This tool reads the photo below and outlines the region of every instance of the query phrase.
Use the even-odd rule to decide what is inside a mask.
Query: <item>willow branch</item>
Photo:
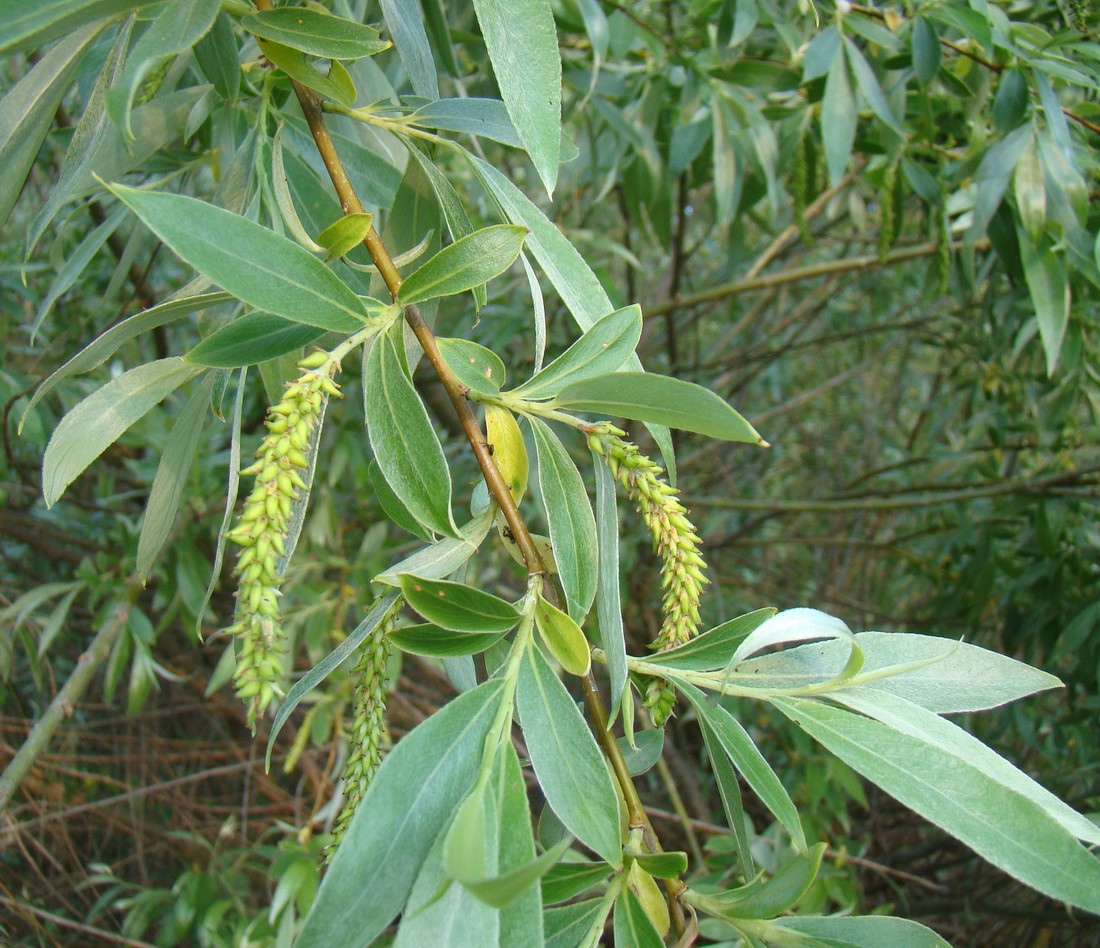
[[[455,375],[442,357],[433,332],[415,304],[404,309],[405,318],[448,394],[480,467],[490,493],[499,506],[520,550],[529,574],[546,574],[546,569],[508,486],[492,458],[488,445],[466,396],[468,390]],[[594,674],[590,671],[583,680],[586,699],[595,725],[596,734],[608,757],[628,804],[632,822],[643,827],[648,844],[653,851],[659,851],[655,833],[638,796],[620,747],[608,728],[606,707],[597,689]],[[292,80],[292,84],[318,149],[345,213],[362,213],[363,208],[327,130],[320,102],[309,89]],[[391,295],[395,298],[402,281],[390,254],[372,226],[364,242]],[[683,917],[674,899],[684,885],[671,879],[666,885],[678,930],[682,931]],[[257,9],[271,9],[270,0],[256,0]]]
[[[131,608],[142,588],[140,581],[133,579],[129,581],[124,600],[117,605],[97,632],[87,650],[81,654],[73,671],[40,718],[31,729],[20,748],[0,777],[0,812],[6,808],[39,755],[43,752],[64,720],[72,716],[75,706],[82,698],[98,668],[105,662],[115,642],[126,626]]]

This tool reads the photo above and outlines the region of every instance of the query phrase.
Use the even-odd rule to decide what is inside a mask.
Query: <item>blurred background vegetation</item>
[[[1097,15],[1077,2],[911,3],[879,8],[766,0],[556,0],[570,156],[547,211],[583,251],[617,305],[640,301],[647,319],[640,353],[646,366],[711,386],[747,416],[773,446],[755,453],[687,435],[677,440],[680,485],[704,540],[712,581],[704,606],[710,623],[759,607],[809,605],[840,615],[854,629],[906,630],[967,639],[1059,674],[1066,688],[972,722],[983,738],[1084,813],[1100,812],[1098,572],[1097,275]],[[75,195],[25,257],[25,237],[52,192],[94,80],[118,33],[109,27],[84,57],[0,238],[3,439],[0,478],[0,765],[12,756],[98,631],[117,626],[102,672],[0,818],[0,935],[11,944],[287,944],[312,895],[349,713],[346,671],[333,674],[281,735],[270,775],[229,690],[220,628],[233,609],[227,570],[202,611],[222,515],[230,444],[227,424],[205,428],[170,543],[145,587],[131,578],[144,501],[184,399],[176,395],[137,424],[48,511],[42,504],[39,465],[49,434],[66,410],[128,364],[186,351],[223,313],[170,323],[127,343],[93,373],[64,381],[17,425],[37,384],[101,331],[182,287],[191,275],[103,195]],[[893,907],[964,945],[1098,944],[1100,928],[1017,886],[855,776],[794,729],[745,703],[737,709],[831,854],[813,910]],[[357,622],[373,577],[413,541],[385,518],[371,488],[357,382],[349,380],[344,410],[333,415],[304,536],[287,588],[298,670],[319,659]],[[175,97],[214,80],[202,58],[181,55],[147,85],[147,113],[166,127],[160,146],[112,169],[134,181],[174,173],[190,192],[268,218],[266,127],[246,92],[260,74],[246,69],[239,97],[203,97],[204,108],[181,110]],[[664,763],[640,780],[666,844],[702,851],[715,873],[732,862],[717,796],[686,710],[670,727]],[[372,200],[408,246],[442,226],[421,172],[382,136],[336,124],[354,168],[378,170]],[[527,278],[519,270],[496,282],[480,321],[459,303],[440,308],[438,330],[494,347],[516,379],[531,368],[532,333]],[[444,95],[495,96],[484,47],[466,5],[426,1]],[[623,561],[629,644],[639,654],[657,629],[658,577],[644,532],[625,517]],[[389,706],[392,737],[398,738],[453,694],[445,675],[429,662],[406,656]],[[364,102],[410,92],[401,58],[389,53],[352,68]],[[339,216],[304,148],[287,170],[310,225]],[[477,219],[493,222],[491,207],[460,163],[435,155]],[[485,155],[536,198],[537,178],[516,152],[481,138]],[[267,396],[255,378],[244,393],[245,456],[258,439]],[[573,330],[557,298],[546,297],[551,352],[571,342]],[[762,866],[779,835],[762,808],[751,812]],[[444,394],[425,378],[423,391],[443,430],[452,422]],[[26,75],[36,57],[10,55],[1,77],[8,89]],[[332,9],[379,22],[374,3],[335,1]],[[476,471],[455,437],[449,447],[468,491]],[[488,555],[474,566],[486,580],[514,565]],[[288,86],[275,80],[275,101],[293,113]],[[1036,254],[1053,289],[1037,287]]]

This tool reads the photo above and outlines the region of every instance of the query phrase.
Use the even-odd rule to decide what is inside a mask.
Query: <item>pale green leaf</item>
[[[440,98],[435,65],[426,32],[420,3],[410,0],[379,0],[385,22],[416,95],[432,100]]]
[[[615,902],[613,926],[615,945],[625,948],[663,948],[664,941],[632,890],[624,885],[620,890]]]
[[[690,382],[665,376],[639,372],[621,372],[588,379],[568,386],[560,391],[551,403],[555,407],[570,411],[586,411],[658,424],[695,432],[719,439],[767,445],[758,433],[743,417],[712,391]]]
[[[932,930],[913,920],[886,916],[837,917],[794,916],[771,921],[768,931],[773,933],[774,943],[780,943],[791,932],[798,939],[813,938],[815,943],[830,948],[939,948],[951,948],[950,944]]]
[[[553,14],[548,0],[474,0],[474,6],[501,94],[510,117],[548,193],[552,195],[557,180],[561,130],[561,101],[562,69]]]
[[[421,107],[409,116],[411,121],[421,127],[477,135],[514,147],[522,148],[523,144],[516,132],[503,101],[478,97],[443,99]]]
[[[591,668],[591,659],[589,645],[581,629],[567,614],[548,602],[539,595],[535,611],[536,625],[548,649],[565,671],[572,675],[585,676]]]
[[[323,330],[266,313],[252,312],[234,319],[207,337],[184,356],[188,361],[204,366],[232,368],[260,363],[298,350],[325,335]]]
[[[317,241],[326,251],[326,262],[343,257],[362,243],[373,226],[373,215],[369,213],[354,213],[343,216],[324,229],[318,236]]]
[[[442,578],[454,572],[474,554],[487,534],[493,522],[493,512],[487,508],[461,529],[461,537],[445,537],[415,552],[375,577],[375,581],[394,586],[399,585],[399,576],[403,573],[411,573],[428,578]]]
[[[181,502],[185,482],[193,461],[206,419],[213,380],[211,376],[196,387],[176,419],[152,483],[136,551],[136,576],[144,582],[153,566],[170,532]]]
[[[598,581],[595,601],[599,630],[599,644],[604,654],[608,669],[610,690],[611,720],[617,715],[627,681],[626,651],[620,588],[618,515],[615,481],[604,458],[593,455],[593,464],[596,481],[596,510]]]
[[[414,729],[385,758],[349,825],[346,834],[326,874],[296,943],[301,948],[325,948],[331,946],[367,946],[402,910],[428,853],[478,772],[484,744],[503,697],[504,681],[491,680],[461,695]]]
[[[108,19],[137,8],[151,5],[158,0],[33,0],[0,0],[0,21],[3,25],[3,31],[0,35],[0,54],[41,46],[50,40],[69,32],[85,24]],[[95,33],[106,24],[96,23]]]
[[[221,96],[231,102],[236,101],[240,89],[241,71],[238,46],[231,19],[226,13],[219,13],[211,29],[194,47],[194,56],[203,74]]]
[[[844,175],[854,143],[858,114],[851,86],[846,58],[842,55],[835,57],[828,71],[820,115],[820,125],[829,176],[832,185],[836,186]]]
[[[391,632],[388,636],[393,645],[406,652],[433,657],[450,658],[480,653],[501,639],[502,633],[457,632],[442,629],[429,624],[420,624],[402,628]]]
[[[327,74],[320,72],[303,53],[296,49],[266,39],[258,39],[257,43],[266,58],[292,79],[325,97],[333,100],[349,108],[355,105],[357,92],[348,71],[339,60],[331,60]]]
[[[580,473],[563,445],[551,429],[538,418],[530,417],[537,452],[539,485],[546,511],[552,547],[560,579],[565,593],[569,615],[578,623],[582,622],[590,609],[595,595],[597,572],[597,546],[595,521],[591,505]]]
[[[633,305],[612,313],[599,320],[568,349],[529,380],[515,390],[514,394],[527,398],[537,398],[555,395],[566,386],[580,381],[614,372],[633,354],[641,335],[642,319],[640,306]]]
[[[142,81],[163,59],[187,51],[209,31],[219,11],[219,0],[177,0],[165,6],[145,30],[127,58],[123,75],[106,96],[107,111],[121,128],[127,140],[134,141],[134,135],[131,125],[131,109],[134,98]]]
[[[1052,376],[1057,365],[1069,322],[1071,302],[1071,291],[1063,260],[1045,240],[1038,246],[1034,244],[1025,231],[1018,227],[1017,234],[1021,259],[1029,292],[1034,308],[1045,355],[1048,376]]]
[[[602,755],[588,726],[570,695],[535,646],[528,648],[522,661],[516,699],[524,737],[539,784],[551,808],[564,825],[582,842],[614,867],[622,865],[618,799]]]
[[[348,61],[372,56],[390,47],[390,43],[381,40],[378,31],[361,23],[331,14],[318,8],[295,7],[259,11],[241,18],[242,27],[255,35],[316,57]]]
[[[773,705],[847,764],[907,806],[974,849],[980,856],[1037,891],[1092,912],[1100,912],[1100,862],[1034,800],[1004,785],[986,773],[981,762],[953,756],[926,739],[901,732],[864,716],[807,699],[772,699]]]
[[[458,294],[482,285],[506,270],[518,256],[527,232],[524,227],[516,225],[493,225],[469,234],[440,251],[406,278],[398,291],[397,300],[406,305]]]
[[[934,27],[925,16],[916,16],[913,21],[911,40],[912,59],[914,71],[921,86],[926,87],[933,81],[939,70],[941,59],[940,43]]]
[[[492,351],[467,339],[438,337],[437,341],[441,353],[444,359],[461,382],[474,392],[492,395],[498,394],[505,379],[505,368],[501,359]]]
[[[127,430],[170,393],[203,370],[178,358],[168,358],[138,366],[111,380],[68,412],[55,429],[46,448],[43,463],[43,493],[47,506],[51,506],[60,498],[67,486]]]
[[[436,533],[452,536],[458,535],[450,511],[451,482],[449,467],[433,425],[421,400],[404,368],[397,345],[402,343],[402,323],[397,321],[392,328],[375,340],[366,361],[365,395],[366,417],[371,446],[380,469],[394,492],[417,521]]]
[[[358,297],[333,272],[296,243],[238,215],[190,197],[113,185],[110,189],[184,261],[241,300],[257,308],[298,323],[343,332],[353,332],[364,327],[367,313]]]
[[[748,635],[767,620],[777,614],[774,608],[767,607],[729,620],[703,633],[681,646],[647,656],[646,661],[651,664],[664,665],[678,670],[705,671],[725,668],[730,664],[737,649]]]
[[[103,26],[96,24],[83,29],[55,45],[11,88],[0,102],[0,129],[4,130],[0,143],[0,225],[6,221],[20,193],[41,146],[53,123],[57,108],[69,88],[76,70],[85,52]],[[0,17],[5,37],[13,24]],[[20,4],[20,9],[34,8],[35,4]],[[0,40],[0,47],[9,46],[7,42]]]

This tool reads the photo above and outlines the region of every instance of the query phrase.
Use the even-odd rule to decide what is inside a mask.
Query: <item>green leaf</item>
[[[936,77],[941,63],[941,51],[938,37],[933,25],[926,17],[918,15],[914,20],[911,35],[911,44],[913,68],[918,81],[924,87],[929,86]]]
[[[846,170],[854,141],[858,117],[858,113],[851,87],[845,56],[836,56],[828,71],[820,115],[820,125],[830,182],[834,187],[838,185]]]
[[[995,128],[1003,135],[1007,134],[1017,128],[1027,116],[1029,103],[1029,91],[1026,79],[1021,71],[1016,69],[1010,69],[1002,73],[999,81],[992,108],[992,117]]]
[[[786,863],[769,879],[761,885],[753,881],[738,889],[702,897],[688,898],[689,902],[706,906],[707,910],[731,919],[771,919],[791,909],[803,899],[816,879],[826,846],[823,842],[813,846],[806,855],[796,857]]]
[[[305,54],[297,50],[273,41],[258,39],[257,42],[265,57],[292,79],[325,97],[333,100],[349,108],[354,106],[357,96],[357,91],[347,70],[339,60],[332,60],[328,74],[324,74],[311,64]]]
[[[383,621],[392,610],[399,596],[396,591],[388,592],[376,602],[363,620],[335,649],[314,665],[294,684],[277,710],[271,728],[266,751],[265,770],[269,770],[272,752],[277,736],[288,718],[305,696],[327,678],[330,673],[341,665]]]
[[[421,107],[409,116],[410,121],[421,127],[476,135],[514,147],[522,148],[523,144],[515,130],[504,103],[498,99],[478,98],[445,98]]]
[[[321,948],[333,945],[366,945],[379,935],[404,906],[426,856],[479,770],[484,744],[503,699],[504,681],[491,680],[461,695],[414,729],[386,756],[349,825],[346,834],[322,882],[296,943],[303,948]]]
[[[131,110],[134,97],[142,81],[162,60],[191,49],[211,28],[219,11],[219,0],[177,0],[166,5],[145,30],[127,58],[124,74],[107,95],[106,103],[109,114],[120,127],[127,141],[132,143],[135,139],[131,124]]]
[[[399,56],[416,94],[430,100],[438,100],[439,94],[435,64],[427,36],[420,3],[403,0],[379,0],[386,26],[393,38]]]
[[[487,509],[461,528],[461,537],[446,537],[419,550],[375,577],[375,581],[394,586],[399,585],[399,576],[403,573],[410,573],[427,578],[440,578],[450,575],[474,554],[485,537],[493,522],[493,511]]]
[[[40,0],[30,3],[19,0],[0,0],[0,21],[5,25],[0,38],[0,54],[41,46],[50,40],[63,35],[87,23],[105,20],[134,9],[151,5],[158,0]],[[104,23],[95,23],[95,33],[102,29]]]
[[[0,146],[0,226],[6,221],[21,191],[41,146],[52,126],[58,106],[70,86],[76,69],[89,45],[99,33],[101,26],[97,24],[83,29],[55,45],[9,90],[0,103],[0,127],[5,131]],[[1,19],[6,36],[12,24],[6,20]]]
[[[667,666],[681,671],[707,671],[725,668],[730,664],[737,649],[747,636],[777,612],[775,608],[767,607],[729,620],[672,650],[655,653],[646,657],[648,663]]]
[[[426,530],[419,524],[390,487],[374,459],[371,459],[368,468],[368,477],[385,514],[395,523],[402,528],[422,540],[430,543],[432,539],[430,532]],[[396,577],[393,582],[396,586]]]
[[[621,736],[617,739],[621,749],[627,768],[632,775],[637,776],[647,772],[657,763],[663,751],[665,732],[664,728],[641,731]],[[631,747],[631,740],[637,746]]]
[[[474,0],[474,6],[501,94],[510,117],[548,193],[552,196],[557,178],[561,132],[561,99],[562,69],[554,19],[549,0]]]
[[[362,244],[373,225],[373,215],[369,213],[355,213],[343,216],[325,228],[317,237],[317,241],[326,251],[326,262],[341,258]]]
[[[366,359],[365,397],[366,415],[371,446],[380,469],[397,496],[418,522],[437,533],[458,536],[450,511],[451,481],[449,467],[438,438],[424,406],[403,366],[398,344],[403,344],[402,323],[398,320],[388,331],[376,339]]]
[[[1020,221],[1030,240],[1036,244],[1040,243],[1045,232],[1047,221],[1047,197],[1042,164],[1033,138],[1018,159],[1013,176],[1015,198]]]
[[[991,779],[1031,800],[1070,833],[1089,844],[1100,845],[1100,828],[1091,820],[1075,811],[988,746],[960,727],[929,710],[896,694],[862,688],[854,688],[838,694],[835,700],[894,729],[931,743],[948,755],[958,757],[981,769]]]
[[[1045,240],[1037,247],[1022,228],[1017,226],[1017,238],[1026,281],[1034,308],[1045,355],[1048,376],[1053,376],[1061,351],[1069,321],[1071,298],[1070,286],[1062,259]]]
[[[521,665],[517,693],[517,705],[525,740],[540,787],[553,811],[570,832],[612,866],[622,865],[618,799],[605,763],[593,736],[572,698],[536,647],[527,648]]]
[[[378,31],[361,23],[331,14],[318,8],[295,7],[280,9],[264,10],[242,17],[240,21],[242,27],[257,36],[315,57],[347,61],[369,57],[389,48],[392,44],[380,39]]]
[[[230,102],[236,102],[240,87],[241,71],[238,46],[231,19],[226,13],[219,13],[211,29],[195,46],[193,51],[197,62],[205,78],[212,84],[219,95]]]
[[[427,620],[444,629],[461,632],[484,632],[501,633],[509,631],[519,621],[520,613],[513,605],[500,598],[465,584],[441,580],[432,580],[410,574],[401,574],[399,578],[401,589],[408,603]]]
[[[686,873],[688,866],[688,860],[686,852],[674,851],[667,851],[658,853],[642,853],[633,855],[633,859],[644,871],[657,878],[674,879]]]
[[[505,367],[501,359],[492,351],[467,339],[436,337],[441,354],[461,383],[473,391],[481,394],[498,395],[506,377]]]
[[[711,769],[721,798],[729,829],[735,841],[741,875],[747,879],[753,878],[754,869],[742,796],[737,775],[717,733],[705,718],[699,717],[699,723]]]
[[[397,293],[397,301],[405,305],[458,294],[482,285],[506,270],[518,257],[526,235],[526,228],[516,225],[494,225],[471,233],[440,251],[406,278]]]
[[[136,552],[136,575],[142,582],[146,580],[169,534],[181,501],[184,483],[189,472],[206,419],[213,379],[210,375],[192,394],[176,419],[152,483]]]
[[[836,25],[829,25],[814,37],[807,48],[803,60],[803,79],[804,83],[828,74],[834,63],[840,58],[842,37]]]
[[[578,676],[585,676],[591,668],[591,659],[589,646],[582,630],[569,616],[545,600],[540,593],[535,610],[536,624],[544,642],[550,652],[566,672]]]
[[[1008,657],[974,645],[938,637],[903,633],[861,632],[854,637],[865,658],[859,673],[847,682],[843,693],[884,692],[898,696],[938,714],[972,712],[993,708],[1040,691],[1061,687],[1061,682],[1053,676]],[[738,667],[739,674],[766,679],[778,675],[791,684],[827,680],[839,674],[848,660],[851,647],[847,641],[835,640],[802,646],[747,661]]]
[[[622,372],[593,378],[567,386],[552,401],[554,407],[569,410],[591,411],[610,416],[655,423],[698,433],[725,440],[767,445],[753,427],[738,413],[716,394],[696,384],[671,377],[639,372]]]
[[[127,430],[170,393],[203,370],[178,358],[169,358],[141,365],[113,379],[70,410],[56,427],[46,448],[43,463],[43,494],[47,506],[51,506],[60,498],[67,486]]]
[[[539,485],[546,511],[552,547],[560,579],[565,593],[569,615],[577,622],[582,622],[590,609],[595,595],[598,563],[595,519],[580,473],[565,448],[551,429],[537,417],[530,417],[537,452]]]
[[[737,648],[731,660],[733,666],[762,650],[775,645],[819,639],[841,639],[851,647],[854,637],[847,625],[840,619],[816,609],[799,607],[785,610],[769,618],[747,636]]]
[[[252,312],[234,319],[203,340],[183,357],[187,360],[202,366],[232,368],[255,364],[297,351],[324,335],[326,331],[266,313]]]
[[[973,848],[980,856],[1022,882],[1051,897],[1094,912],[1100,911],[1100,862],[1035,801],[1001,784],[986,773],[980,762],[947,754],[929,740],[905,734],[861,715],[806,699],[771,699],[774,706],[851,767],[922,816]]]
[[[808,851],[808,844],[795,806],[783,785],[748,733],[726,708],[708,699],[702,691],[686,683],[674,680],[674,684],[688,699],[700,720],[710,729],[730,760],[759,798],[787,831],[796,847],[803,852]]]
[[[616,948],[663,948],[664,941],[632,890],[624,885],[620,890],[615,902],[614,919],[614,936]]]
[[[861,92],[873,112],[885,126],[900,136],[904,136],[904,131],[890,107],[873,70],[856,45],[845,38],[845,48],[847,57]]]
[[[601,318],[560,356],[515,390],[514,394],[527,398],[536,398],[557,395],[566,385],[615,372],[634,351],[640,338],[642,326],[641,308],[635,304]]]
[[[793,916],[775,920],[769,924],[768,930],[775,943],[781,943],[786,933],[794,933],[797,937],[814,939],[814,943],[834,948],[882,948],[887,945],[891,948],[950,948],[950,944],[932,930],[912,920],[886,916],[840,917]]]
[[[548,909],[544,911],[544,924],[546,936],[545,948],[578,948],[583,938],[601,919],[606,917],[611,907],[600,897],[577,903]]]
[[[611,721],[618,712],[627,680],[625,635],[622,614],[619,567],[619,542],[617,504],[615,481],[604,457],[593,457],[596,482],[596,498],[595,511],[597,538],[597,560],[598,578],[595,601],[599,631],[599,642],[607,663],[610,691]]]
[[[503,633],[458,632],[445,630],[429,624],[420,624],[396,630],[389,634],[390,641],[403,651],[433,657],[447,658],[480,653],[501,639]]]
[[[109,189],[140,217],[179,257],[239,299],[257,308],[305,325],[348,333],[364,327],[367,313],[358,297],[327,267],[294,242],[238,215],[187,196],[140,190],[113,184]]]
[[[552,867],[542,879],[542,895],[544,903],[551,904],[571,899],[606,879],[610,872],[610,868],[605,862],[561,862]]]

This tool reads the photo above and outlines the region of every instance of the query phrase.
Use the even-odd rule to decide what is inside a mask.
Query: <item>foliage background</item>
[[[689,436],[678,438],[681,488],[703,536],[712,574],[710,620],[763,606],[815,605],[864,628],[936,632],[998,649],[1061,675],[1068,689],[975,721],[981,735],[1082,811],[1099,809],[1094,728],[1100,660],[1096,571],[1096,417],[1097,49],[1088,10],[1046,2],[817,7],[764,1],[623,4],[561,1],[555,7],[564,63],[564,118],[576,156],[562,166],[553,202],[540,201],[591,261],[616,305],[641,301],[647,320],[640,353],[647,367],[704,383],[734,403],[774,445],[759,455]],[[183,398],[144,418],[48,512],[41,503],[40,454],[60,415],[124,364],[186,350],[220,315],[169,325],[132,342],[91,376],[66,381],[14,431],[35,383],[108,325],[184,285],[190,274],[101,194],[64,206],[24,261],[24,242],[56,185],[65,152],[115,34],[112,27],[82,61],[0,240],[4,449],[0,530],[0,625],[0,747],[12,753],[103,623],[125,621],[96,701],[82,702],[0,826],[0,895],[14,942],[82,944],[93,929],[165,944],[286,938],[313,893],[319,832],[343,754],[349,683],[336,675],[284,736],[270,776],[233,697],[215,689],[223,646],[212,634],[233,609],[223,582],[197,645],[195,636],[223,502],[228,433],[207,427],[171,543],[145,588],[130,579],[144,500]],[[837,858],[820,889],[821,906],[892,904],[966,945],[1095,938],[1096,928],[1019,889],[862,783],[794,730],[745,706],[742,717]],[[298,668],[318,659],[354,621],[370,579],[409,542],[385,520],[370,484],[361,419],[350,409],[326,434],[332,462],[316,492],[292,584]],[[190,192],[238,209],[270,199],[260,183],[271,153],[247,132],[259,121],[248,97],[196,107],[185,91],[212,78],[187,54],[145,88],[169,129],[161,147],[123,170],[135,176],[177,174]],[[720,811],[687,713],[667,741],[669,770],[646,778],[647,803],[670,814],[660,828],[720,866],[729,856],[707,827]],[[441,232],[438,212],[392,148],[350,125],[340,126],[366,176],[398,247]],[[526,277],[513,270],[480,314],[445,306],[437,328],[512,353],[517,374],[531,357]],[[443,88],[473,96],[497,94],[471,12],[448,5],[449,45],[435,48]],[[656,631],[659,594],[646,536],[624,547],[628,630],[638,652]],[[391,733],[398,738],[450,695],[447,679],[428,663],[407,658],[391,700]],[[361,101],[414,91],[402,59],[393,51],[359,66]],[[514,152],[482,137],[477,147],[534,197],[540,190],[534,170]],[[303,216],[327,224],[318,177],[296,158]],[[256,441],[266,398],[258,385],[246,393],[246,432]],[[550,351],[573,339],[572,327],[550,298]],[[425,378],[423,392],[441,427],[450,423],[444,393]],[[3,70],[9,88],[26,74],[34,58],[11,54]],[[480,582],[508,581],[509,560],[480,562]],[[375,4],[335,2],[335,10],[378,23]],[[442,152],[435,156],[451,177],[469,176]],[[490,207],[474,188],[476,215],[491,222]],[[767,853],[768,828],[759,812],[755,828]],[[689,838],[675,810],[695,819]],[[274,99],[292,113],[284,84]]]

